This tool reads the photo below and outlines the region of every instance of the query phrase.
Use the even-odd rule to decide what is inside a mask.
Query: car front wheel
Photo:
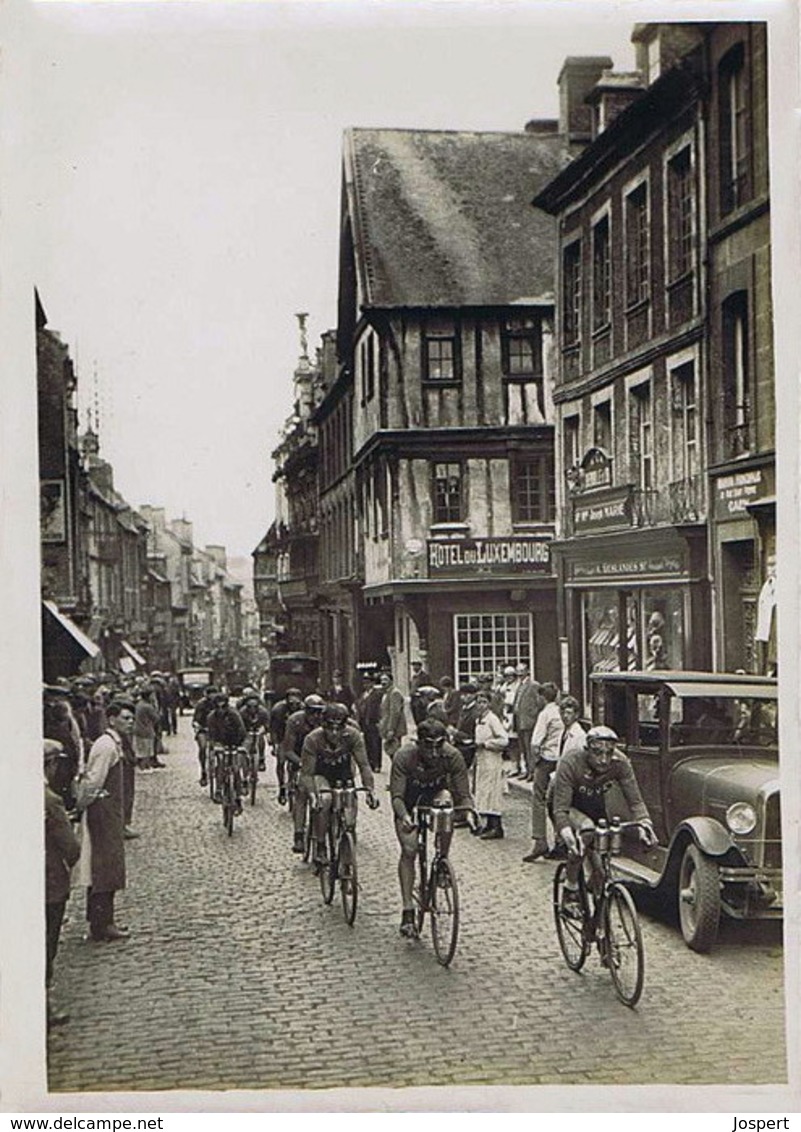
[[[694,844],[686,846],[681,862],[679,878],[678,907],[681,929],[684,940],[691,949],[700,952],[709,952],[717,937],[721,906],[719,873],[717,865]]]

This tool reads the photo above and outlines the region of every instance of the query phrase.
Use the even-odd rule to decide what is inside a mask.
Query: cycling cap
[[[604,725],[593,726],[587,733],[585,741],[589,744],[596,740],[602,740],[618,742],[618,737],[615,731],[609,727]]]
[[[303,702],[304,708],[310,711],[322,711],[325,707],[325,700],[320,696],[315,694],[311,694],[306,696]]]
[[[340,703],[331,703],[324,708],[323,717],[323,724],[345,724],[348,718],[348,712],[346,706]]]
[[[302,691],[296,687],[292,687],[287,690],[285,695],[287,699],[291,698],[299,700],[303,699]]]
[[[438,720],[432,719],[424,719],[418,724],[417,731],[417,736],[418,740],[424,743],[433,743],[443,741],[447,736],[447,730],[444,724]]]

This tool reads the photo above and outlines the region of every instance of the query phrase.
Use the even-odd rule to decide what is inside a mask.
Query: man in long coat
[[[386,672],[381,675],[380,682],[383,693],[380,709],[379,730],[388,757],[392,759],[400,747],[402,739],[406,734],[405,704],[403,695],[395,685],[391,674]]]
[[[80,881],[87,889],[87,914],[91,939],[97,942],[112,942],[126,937],[126,932],[114,923],[114,895],[125,886],[123,754],[123,738],[132,734],[134,723],[134,707],[129,701],[116,701],[107,708],[108,728],[93,744],[88,754],[84,775],[79,785],[78,807],[82,812],[82,841],[79,871]]]

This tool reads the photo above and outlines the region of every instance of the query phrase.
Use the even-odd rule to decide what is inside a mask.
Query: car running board
[[[625,881],[632,881],[655,888],[659,885],[662,879],[662,874],[642,863],[629,858],[616,857],[613,862],[613,871],[616,876]]]

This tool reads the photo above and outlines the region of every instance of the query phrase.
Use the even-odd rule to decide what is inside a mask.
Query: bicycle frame
[[[418,904],[415,927],[419,936],[425,915],[429,914],[433,944],[438,962],[445,967],[449,965],[455,953],[459,926],[459,897],[456,876],[448,856],[451,835],[454,827],[455,808],[451,806],[416,806],[413,815],[417,830],[417,853],[419,872]],[[428,835],[430,829],[434,837],[434,854],[428,867]]]
[[[356,803],[358,792],[368,793],[367,788],[350,785],[343,787],[333,787],[316,791],[312,795],[312,808],[311,821],[316,822],[322,796],[331,796],[330,820],[326,833],[328,848],[328,861],[319,862],[322,895],[326,904],[331,902],[336,881],[340,882],[344,916],[349,926],[353,925],[356,913],[358,894],[355,830],[357,812]]]

